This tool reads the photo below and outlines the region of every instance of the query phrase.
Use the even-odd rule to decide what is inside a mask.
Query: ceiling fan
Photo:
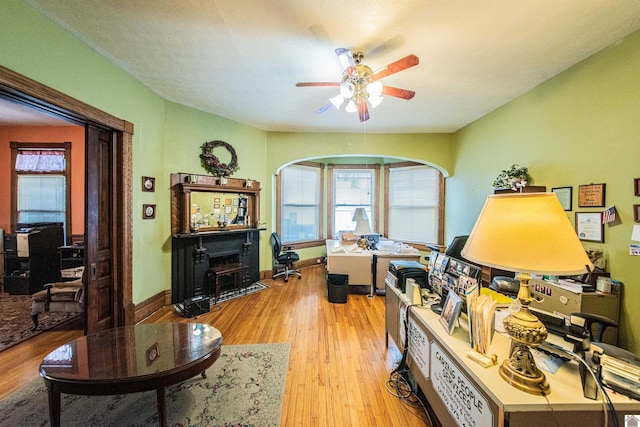
[[[393,62],[374,72],[367,65],[361,64],[365,54],[361,52],[352,53],[350,49],[339,48],[335,51],[344,69],[341,82],[300,82],[295,85],[299,87],[332,86],[339,87],[339,93],[330,98],[328,103],[316,111],[319,114],[324,113],[333,106],[338,110],[346,100],[345,112],[358,112],[360,121],[363,122],[369,119],[369,104],[373,109],[382,102],[382,94],[408,100],[414,97],[414,91],[383,85],[381,79],[419,64],[419,58],[412,54]]]

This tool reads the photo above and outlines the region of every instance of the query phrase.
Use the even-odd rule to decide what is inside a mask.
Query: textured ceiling
[[[405,0],[46,0],[24,0],[71,32],[164,98],[264,130],[330,132],[452,132],[499,107],[551,77],[640,28],[640,0]],[[419,57],[421,64],[383,79],[383,83],[417,92],[410,101],[387,97],[379,107],[370,111],[371,119],[361,124],[356,115],[333,109],[319,116],[314,112],[338,92],[336,87],[294,87],[298,81],[338,81],[343,72],[334,52],[339,46],[365,52],[364,62],[374,70],[411,53]]]

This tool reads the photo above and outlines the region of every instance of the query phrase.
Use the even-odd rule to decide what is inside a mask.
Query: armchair
[[[296,275],[301,278],[301,273],[294,268],[294,263],[299,261],[299,255],[290,249],[292,248],[287,246],[283,252],[283,250],[281,238],[278,233],[272,233],[271,237],[273,254],[273,270],[283,269],[283,271],[277,273],[272,276],[273,279],[284,276],[284,281],[287,282],[290,275]]]
[[[53,312],[84,313],[84,276],[83,278],[65,282],[57,282],[45,284],[43,290],[32,295],[32,307],[31,314],[34,325],[33,330],[37,329],[39,324],[38,319],[39,314],[43,312]]]

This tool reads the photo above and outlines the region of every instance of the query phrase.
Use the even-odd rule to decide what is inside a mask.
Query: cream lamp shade
[[[463,257],[479,264],[515,272],[556,275],[572,275],[584,273],[594,268],[558,199],[554,193],[518,193],[494,195],[489,196],[462,251]]]
[[[511,385],[528,393],[546,395],[550,393],[550,387],[543,372],[537,366],[529,348],[539,346],[547,337],[547,329],[528,308],[533,301],[529,288],[530,274],[571,275],[583,273],[594,268],[580,242],[555,193],[518,193],[489,196],[461,253],[464,258],[482,265],[517,272],[520,283],[518,295],[511,308],[511,313],[503,321],[504,328],[511,338],[510,357],[504,361],[499,370],[500,376]]]
[[[353,233],[360,236],[367,234],[371,234],[372,232],[368,217],[365,208],[356,208],[352,220],[356,222],[356,227]]]
[[[363,208],[356,208],[354,212],[354,214],[352,218],[352,221],[368,220],[368,217],[365,209]]]
[[[368,220],[359,220],[356,225],[356,227],[353,233],[360,236],[373,233],[372,232],[372,231]]]

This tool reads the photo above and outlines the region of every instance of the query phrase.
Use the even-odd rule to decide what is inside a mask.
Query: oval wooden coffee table
[[[181,382],[200,374],[205,378],[205,372],[219,357],[223,340],[220,331],[210,325],[197,323],[159,323],[155,324],[142,324],[111,329],[79,338],[54,350],[40,364],[40,374],[43,378],[48,391],[50,420],[52,427],[60,426],[60,415],[61,393],[83,395],[111,395],[156,390],[160,425],[166,426],[165,387]]]

